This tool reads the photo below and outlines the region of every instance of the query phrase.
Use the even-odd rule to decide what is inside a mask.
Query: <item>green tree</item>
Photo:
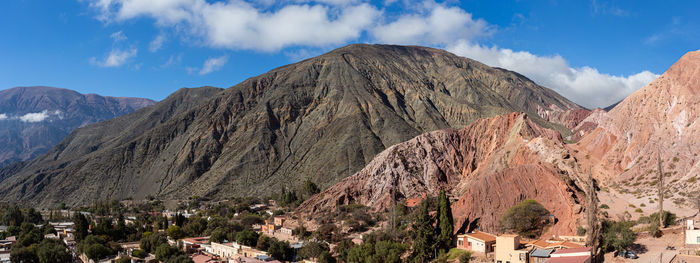
[[[337,262],[330,252],[326,251],[323,251],[318,257],[317,262],[320,263],[335,263]]]
[[[222,228],[218,228],[213,231],[212,232],[210,236],[210,240],[213,242],[221,243],[225,241],[227,239],[227,235],[226,231]]]
[[[25,217],[25,221],[34,224],[39,224],[43,223],[43,219],[41,214],[36,210],[32,207],[33,208],[28,209],[26,219]]]
[[[256,246],[257,244],[258,239],[259,235],[258,233],[250,229],[247,229],[247,228],[242,231],[237,233],[236,236],[236,240],[237,242],[247,246]]]
[[[517,233],[522,236],[531,238],[535,238],[541,235],[545,227],[549,222],[548,216],[551,214],[547,209],[535,200],[530,199],[522,202],[510,208],[504,213],[499,222],[501,227],[503,230]]]
[[[39,263],[39,259],[37,255],[37,244],[33,244],[27,247],[21,246],[16,246],[18,247],[13,246],[11,250],[10,257],[11,262],[34,263]]]
[[[60,241],[45,239],[38,247],[38,258],[40,263],[54,263],[71,262],[72,257],[65,246]]]
[[[165,262],[173,257],[176,257],[184,254],[185,253],[177,248],[178,247],[171,246],[166,243],[167,244],[160,244],[157,248],[155,252],[156,259],[160,261]]]
[[[23,214],[21,210],[18,206],[15,205],[10,207],[5,215],[3,220],[3,224],[10,226],[19,226],[24,222],[24,218]]]
[[[78,248],[79,251],[86,254],[87,257],[91,259],[96,261],[107,257],[116,254],[116,252],[110,248],[106,241],[102,238],[98,236],[92,235],[88,235],[79,243]]]
[[[269,237],[265,235],[260,235],[256,245],[256,248],[263,251],[267,251],[273,241],[272,238]]]
[[[325,243],[319,242],[310,242],[300,249],[297,255],[297,259],[305,259],[318,258],[322,253],[330,251],[329,247]]]
[[[454,225],[450,202],[446,195],[446,191],[441,190],[438,196],[438,204],[437,202],[438,215],[437,219],[438,233],[437,242],[438,248],[443,252],[448,251],[452,246],[452,241],[454,237],[453,229]]]
[[[307,197],[310,197],[318,193],[320,193],[321,190],[320,189],[316,184],[307,179],[303,187],[304,193]]]
[[[184,234],[182,230],[179,226],[175,225],[172,225],[168,227],[167,231],[167,235],[173,239],[173,240],[177,240],[183,238],[184,236]]]
[[[141,239],[140,244],[140,248],[144,250],[148,253],[152,253],[162,244],[167,244],[167,237],[162,233],[153,233],[149,235],[148,235]]]
[[[603,233],[602,240],[602,246],[604,250],[608,252],[613,251],[623,251],[628,247],[633,244],[636,238],[635,233],[631,229],[634,223],[629,221],[603,221],[602,228]]]
[[[278,260],[283,261],[290,261],[293,256],[294,251],[292,249],[287,241],[281,241],[273,240],[268,251],[272,257]]]
[[[75,230],[75,238],[76,242],[80,242],[88,235],[89,223],[86,218],[83,214],[79,212],[75,212],[73,219]]]
[[[120,259],[116,262],[119,263],[131,263],[131,259],[132,260],[130,257],[126,256],[124,257],[118,258]]]
[[[435,238],[435,230],[433,226],[434,219],[429,215],[429,206],[427,198],[421,202],[419,212],[413,226],[413,252],[411,256],[413,262],[427,262],[434,258]]]

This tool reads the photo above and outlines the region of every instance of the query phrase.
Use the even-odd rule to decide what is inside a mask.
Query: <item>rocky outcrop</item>
[[[338,206],[354,203],[366,205],[377,211],[381,211],[407,199],[436,194],[444,188],[454,200],[453,213],[457,230],[477,225],[484,231],[497,231],[497,221],[506,209],[526,199],[536,199],[552,212],[557,222],[549,231],[560,234],[574,234],[583,193],[579,190],[578,176],[580,172],[576,160],[563,143],[559,133],[536,124],[527,114],[513,113],[496,117],[478,120],[461,130],[446,129],[420,135],[406,142],[390,147],[379,154],[361,171],[306,201],[295,211],[300,214],[311,214],[335,211]]]
[[[513,72],[489,67],[481,63],[433,48],[380,45],[351,45],[308,60],[275,69],[265,74],[251,78],[149,128],[123,136],[86,143],[79,138],[90,137],[88,129],[79,130],[51,152],[4,181],[0,189],[0,200],[17,200],[48,205],[54,203],[83,204],[102,199],[142,198],[151,195],[167,199],[187,198],[193,195],[215,198],[256,195],[264,196],[279,192],[282,187],[299,187],[307,177],[325,187],[360,170],[380,152],[389,146],[406,141],[422,133],[452,127],[461,128],[479,118],[517,111],[532,112],[533,119],[546,126],[557,126],[537,117],[538,108],[552,111],[577,110],[579,106]],[[110,128],[98,124],[90,129],[103,131]],[[76,152],[84,155],[71,158]]]
[[[700,51],[687,53],[661,76],[643,88],[633,93],[607,113],[603,112],[591,115],[585,121],[596,127],[587,132],[575,147],[580,152],[579,157],[594,167],[596,175],[631,192],[637,193],[640,198],[656,193],[648,189],[655,189],[657,155],[661,156],[667,177],[666,181],[669,186],[669,194],[673,196],[674,202],[689,202],[688,196],[700,187],[695,179],[700,170],[698,155],[700,151],[700,124],[698,120],[700,116]]]
[[[26,161],[46,152],[61,141],[74,129],[123,115],[154,104],[152,100],[139,98],[105,97],[94,94],[81,94],[71,90],[47,87],[18,87],[0,91],[0,167],[16,161]]]

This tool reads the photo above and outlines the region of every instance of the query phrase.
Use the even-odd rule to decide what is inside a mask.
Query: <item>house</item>
[[[222,258],[233,259],[240,257],[255,257],[261,255],[267,256],[267,253],[263,251],[260,251],[251,247],[246,246],[236,243],[237,242],[223,243],[211,242],[211,253],[218,256]]]
[[[690,219],[686,221],[685,237],[685,244],[688,246],[700,246],[700,229],[697,228],[695,223],[697,223],[692,219]]]
[[[674,256],[669,263],[700,263],[700,256],[694,255],[690,255],[678,254]]]
[[[457,236],[457,248],[463,249],[470,250],[481,253],[489,253],[493,252],[493,248],[496,242],[496,236],[481,231],[477,231],[473,233],[463,234]]]
[[[496,237],[495,254],[495,263],[527,263],[529,260],[529,251],[521,244],[520,240],[520,236],[513,234],[507,234]]]
[[[569,241],[564,241],[550,240],[541,239],[533,241],[527,243],[526,245],[534,248],[549,249],[575,248],[579,248],[584,247],[584,245],[577,243]]]
[[[199,250],[206,250],[206,248],[210,246],[210,238],[211,237],[208,236],[204,237],[200,237],[186,238],[182,239],[182,240],[181,246],[186,253],[193,253]]]
[[[530,258],[529,263],[542,263],[549,259],[554,251],[554,249],[536,248],[534,248],[530,253]]]

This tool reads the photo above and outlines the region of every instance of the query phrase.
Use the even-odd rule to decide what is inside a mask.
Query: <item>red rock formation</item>
[[[552,212],[558,222],[548,231],[552,233],[571,234],[575,231],[577,215],[581,210],[578,203],[582,194],[576,187],[578,170],[576,162],[566,148],[557,132],[540,127],[520,112],[487,119],[480,119],[461,130],[447,129],[424,134],[403,143],[395,145],[380,153],[361,171],[306,201],[297,209],[298,213],[304,214],[334,211],[338,206],[353,203],[359,203],[380,211],[406,199],[424,195],[436,195],[440,189],[446,189],[449,195],[459,199],[453,205],[456,230],[477,220],[483,231],[496,231],[498,219],[506,209],[526,199],[536,199]]]
[[[594,123],[598,126],[586,134],[574,148],[578,149],[580,159],[594,167],[595,175],[618,183],[623,187],[631,191],[638,191],[642,196],[646,192],[654,195],[656,191],[644,191],[652,188],[656,170],[656,157],[659,153],[664,162],[664,171],[669,173],[670,195],[687,194],[693,189],[698,189],[698,182],[690,179],[700,173],[697,154],[700,150],[700,124],[697,120],[700,116],[700,51],[688,52],[664,74],[643,88],[635,92],[607,113],[592,114],[582,123]],[[631,179],[636,179],[633,186]]]

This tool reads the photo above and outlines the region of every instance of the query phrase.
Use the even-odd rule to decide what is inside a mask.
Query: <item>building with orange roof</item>
[[[457,248],[463,249],[486,254],[494,251],[494,246],[496,243],[496,236],[491,234],[479,231],[474,231],[476,232],[459,235],[457,237]]]

